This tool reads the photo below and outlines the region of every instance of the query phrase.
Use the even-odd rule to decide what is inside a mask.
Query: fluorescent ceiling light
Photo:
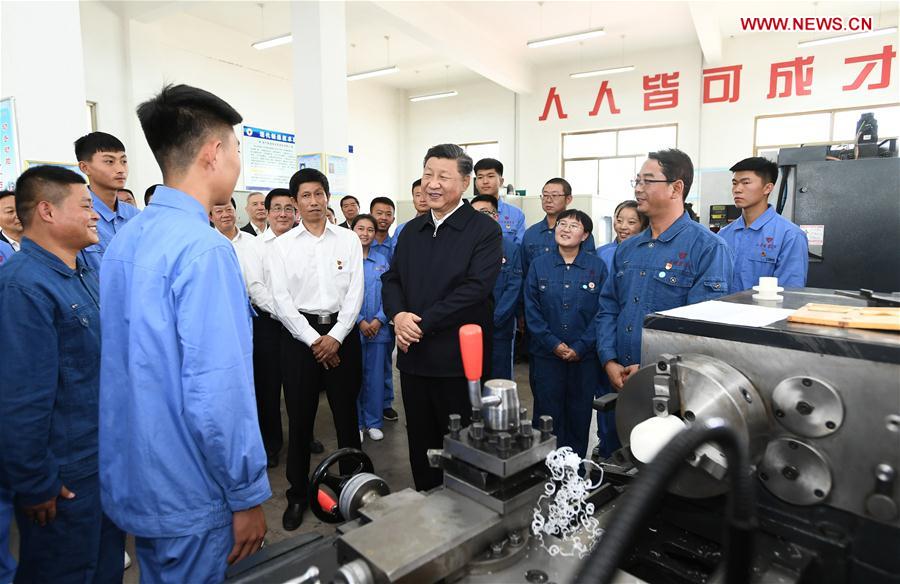
[[[459,92],[455,91],[449,91],[438,93],[415,96],[409,98],[409,101],[413,102],[417,102],[430,100],[450,97],[457,96]]]
[[[888,28],[878,29],[870,31],[852,33],[826,38],[807,41],[798,42],[798,48],[817,46],[834,43],[885,35],[890,34],[895,34],[898,30],[897,26]]]
[[[535,40],[527,42],[527,47],[532,48],[537,48],[554,45],[584,40],[605,35],[605,30],[601,28],[575,33],[542,39]]]
[[[269,39],[252,43],[251,44],[252,47],[258,50],[263,50],[278,46],[292,42],[292,34],[289,33]]]
[[[632,71],[636,68],[633,66],[626,66],[602,69],[573,73],[569,76],[574,79],[585,78],[597,76],[608,75]]]
[[[396,73],[401,70],[396,66],[390,66],[382,68],[347,75],[347,81],[352,81],[365,79],[380,76]]]

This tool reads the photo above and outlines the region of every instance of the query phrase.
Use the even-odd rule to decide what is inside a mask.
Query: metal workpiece
[[[616,424],[620,439],[625,446],[629,443],[632,429],[644,420],[662,414],[657,410],[661,404],[667,413],[679,416],[689,425],[699,418],[721,417],[747,441],[753,463],[761,457],[770,433],[770,426],[765,405],[754,385],[739,371],[724,361],[696,353],[682,353],[677,359],[669,355],[660,355],[651,366],[644,367],[631,377],[619,395],[616,410]],[[713,496],[724,493],[728,485],[722,481],[727,469],[724,457],[715,445],[707,444],[697,450],[686,468],[672,483],[670,489],[673,493],[692,498]],[[665,370],[660,370],[659,363],[667,363]],[[671,395],[677,395],[679,399],[671,399]]]
[[[797,505],[812,505],[824,502],[832,488],[832,475],[829,463],[823,455],[813,447],[803,442],[788,438],[780,438],[769,443],[764,456],[758,468],[757,475],[763,485],[771,492],[782,500]]]
[[[485,383],[481,399],[483,406],[481,411],[487,429],[498,432],[515,432],[518,426],[520,407],[520,403],[517,391],[517,386],[514,381],[501,379],[492,379]]]
[[[826,436],[838,430],[843,423],[844,406],[839,393],[825,381],[808,376],[791,376],[779,382],[772,393],[772,406],[775,419],[789,431],[800,436],[814,438]]]
[[[350,478],[341,491],[338,502],[339,510],[344,519],[349,520],[355,519],[360,516],[359,510],[372,503],[377,499],[390,494],[390,489],[382,478],[372,473],[360,473]]]

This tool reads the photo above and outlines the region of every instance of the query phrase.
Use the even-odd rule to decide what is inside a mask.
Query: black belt
[[[311,325],[315,326],[332,325],[336,323],[338,318],[338,313],[334,313],[326,315],[320,315],[308,313],[300,311],[300,314],[306,318]]]

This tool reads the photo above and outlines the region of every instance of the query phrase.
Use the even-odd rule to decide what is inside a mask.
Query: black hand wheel
[[[374,473],[374,468],[369,456],[360,450],[352,448],[343,448],[334,452],[324,459],[316,468],[310,480],[308,488],[308,499],[310,507],[316,517],[327,523],[338,523],[345,520],[339,511],[337,502],[344,487],[353,476],[362,473]],[[352,471],[346,474],[334,474],[328,469],[337,463],[344,463],[344,469],[347,463],[355,464]],[[334,496],[321,489],[323,485],[328,487],[332,492]]]

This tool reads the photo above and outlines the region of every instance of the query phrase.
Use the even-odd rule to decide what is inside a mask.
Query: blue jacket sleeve
[[[227,502],[232,512],[249,509],[260,504],[271,496],[266,470],[266,458],[259,429],[254,394],[249,307],[235,253],[230,245],[213,248],[194,259],[177,278],[173,286],[179,340],[183,355],[181,372],[186,423],[212,477],[222,487]]]
[[[517,246],[521,246],[523,242],[524,234],[526,229],[524,212],[517,218],[515,226],[516,233],[515,242]]]
[[[520,256],[521,252],[521,245],[516,245],[512,257],[507,259],[510,272],[506,285],[496,303],[494,315],[494,321],[495,325],[506,322],[513,314],[519,301],[522,289],[523,279]]]
[[[544,349],[551,353],[562,341],[551,332],[548,324],[542,313],[542,308],[539,296],[539,288],[537,271],[532,267],[527,276],[524,291],[525,319],[529,334],[539,342]]]
[[[788,234],[782,244],[774,274],[778,279],[779,285],[786,288],[805,288],[808,269],[808,243],[806,235],[803,231],[797,230]]]
[[[617,342],[617,322],[620,310],[619,293],[616,276],[618,268],[616,260],[614,255],[612,262],[612,268],[608,273],[603,285],[599,302],[600,306],[595,320],[596,326],[596,333],[597,351],[602,366],[609,361],[618,359]]]
[[[15,492],[21,505],[32,505],[44,502],[58,495],[61,484],[58,464],[49,448],[53,410],[56,401],[59,375],[58,334],[53,321],[54,307],[45,300],[15,286],[7,286],[0,295],[0,338],[11,341],[15,348],[5,348],[0,359],[0,458],[0,480]]]
[[[587,355],[597,350],[597,328],[595,324],[597,318],[595,314],[593,319],[589,322],[579,340],[572,344],[570,348],[577,353],[581,360]],[[598,262],[600,269],[598,280],[601,290],[608,278],[608,272],[605,264],[602,260]],[[599,301],[598,303],[598,313],[599,311]]]
[[[703,252],[697,264],[697,271],[693,285],[687,294],[686,305],[719,298],[728,294],[733,280],[733,272],[734,260],[731,251],[723,239],[716,237],[716,241],[709,245]]]

